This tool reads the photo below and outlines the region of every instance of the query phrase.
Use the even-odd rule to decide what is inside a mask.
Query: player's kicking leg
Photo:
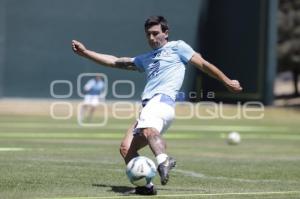
[[[154,128],[146,128],[144,129],[143,130],[143,134],[147,140],[150,147],[157,160],[158,166],[157,170],[160,176],[162,185],[166,185],[168,183],[170,170],[174,168],[176,164],[176,162],[174,158],[168,156],[165,151],[166,151],[166,144],[164,140],[161,136],[159,132]]]
[[[138,156],[138,150],[144,147],[148,144],[148,142],[143,135],[139,134],[133,136],[133,130],[136,125],[136,121],[128,130],[120,145],[120,152],[125,161],[126,165],[133,158]],[[132,193],[142,195],[156,195],[157,191],[152,182],[151,182],[145,186],[137,187],[133,190],[134,191],[129,193]]]

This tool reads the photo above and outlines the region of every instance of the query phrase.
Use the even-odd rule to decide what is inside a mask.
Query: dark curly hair
[[[156,25],[160,24],[162,29],[162,32],[165,32],[170,29],[169,28],[167,20],[162,16],[150,16],[145,22],[144,27],[146,32],[150,27],[151,27],[155,25]]]

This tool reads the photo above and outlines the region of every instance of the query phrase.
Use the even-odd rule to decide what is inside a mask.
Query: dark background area
[[[108,99],[114,99],[111,90],[113,82],[117,80],[132,80],[135,84],[135,92],[132,100],[138,100],[145,84],[143,74],[102,67],[88,60],[75,56],[71,50],[70,45],[72,39],[77,39],[83,42],[88,48],[99,52],[121,56],[135,56],[150,50],[145,39],[143,27],[144,20],[151,15],[164,15],[170,23],[170,40],[184,40],[232,78],[240,80],[244,88],[244,92],[238,95],[238,100],[259,100],[267,104],[273,101],[273,84],[276,67],[274,46],[276,42],[276,18],[277,0],[248,0],[244,1],[234,0],[199,0],[179,1],[167,0],[163,1],[155,0],[144,1],[134,0],[123,1],[119,0],[71,0],[27,0],[23,1],[13,0],[0,0],[0,97],[52,98],[50,91],[50,83],[56,80],[66,80],[71,82],[73,86],[71,98],[78,98],[77,91],[77,79],[80,74],[87,73],[105,73],[108,77]],[[192,67],[188,66],[185,80],[182,91],[186,93],[192,91],[198,93],[212,91],[216,93],[215,101],[223,101],[234,102],[231,94],[218,82],[200,73]],[[68,93],[68,86],[61,84],[56,84],[55,91],[59,94]],[[126,94],[129,85],[119,84],[118,89],[121,94]],[[209,100],[197,94],[196,98],[190,99],[187,94],[184,100]]]

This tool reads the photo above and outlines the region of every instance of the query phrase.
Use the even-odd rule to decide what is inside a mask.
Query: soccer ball
[[[239,133],[237,132],[230,132],[228,135],[227,139],[227,143],[231,145],[236,145],[240,143],[241,142],[241,138]]]
[[[146,157],[142,156],[140,156],[133,158],[127,165],[126,170],[126,174],[128,178],[133,185],[140,186],[145,186],[145,185],[150,183],[153,178],[155,177],[156,173],[156,167],[154,162],[150,159]]]

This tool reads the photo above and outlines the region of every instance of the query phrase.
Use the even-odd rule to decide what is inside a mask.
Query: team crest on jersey
[[[171,50],[167,49],[165,51],[164,49],[161,53],[161,56],[166,57],[172,56],[171,55]]]
[[[159,52],[154,53],[152,58],[168,57],[171,55],[171,50],[167,49],[166,49],[164,50],[163,50]]]

